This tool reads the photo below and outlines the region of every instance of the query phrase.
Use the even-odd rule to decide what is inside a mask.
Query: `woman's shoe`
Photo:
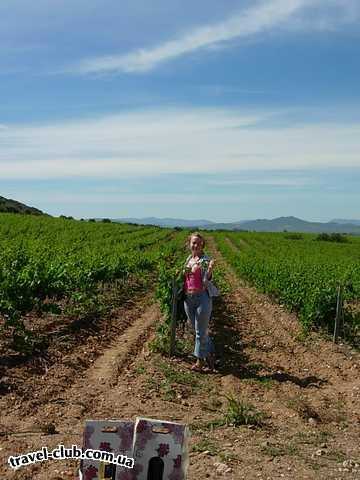
[[[204,360],[200,359],[198,359],[196,363],[191,367],[191,370],[194,371],[203,373],[208,371],[208,370],[205,364]]]
[[[192,365],[191,370],[197,372],[203,372],[203,366],[197,364],[193,364],[195,365]]]
[[[210,353],[207,357],[206,359],[208,366],[210,370],[210,371],[214,372],[216,371],[215,366],[215,364],[216,358],[214,353]]]

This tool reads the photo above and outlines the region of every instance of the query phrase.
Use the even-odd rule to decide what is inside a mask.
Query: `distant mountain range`
[[[265,232],[279,232],[286,231],[290,232],[335,233],[348,233],[360,235],[360,220],[335,219],[329,222],[324,223],[320,222],[309,222],[293,216],[289,216],[270,219],[261,219],[223,223],[214,222],[204,219],[184,220],[186,219],[149,217],[143,218],[127,218],[111,219],[111,221],[119,223],[131,223],[145,225],[156,225],[162,227],[168,227],[172,228],[177,227],[197,229],[198,228],[212,230],[241,230]],[[20,202],[0,196],[0,212],[17,213],[39,215],[48,215],[40,210],[26,205]],[[101,217],[95,220],[102,221]]]
[[[360,220],[334,220],[325,223],[319,222],[309,222],[292,216],[280,217],[272,219],[262,219],[224,223],[218,223],[205,220],[187,220],[167,218],[159,218],[153,217],[140,219],[134,218],[113,219],[112,221],[122,223],[133,223],[147,225],[155,225],[165,227],[172,227],[199,228],[213,230],[241,230],[271,232],[281,232],[285,230],[290,232],[329,233],[345,233],[360,234]]]
[[[0,196],[0,212],[15,213],[29,214],[38,215],[44,215],[44,212],[33,207],[28,206],[20,202]]]
[[[351,224],[360,226],[360,220],[356,220],[352,219],[351,220],[347,219],[335,219],[331,220],[332,223],[345,224]]]
[[[216,225],[216,223],[208,220],[189,220],[170,218],[165,218],[148,217],[140,219],[134,218],[130,218],[112,219],[112,221],[122,223],[133,223],[145,225],[155,225],[163,227],[191,227],[196,226],[204,228],[210,225]]]

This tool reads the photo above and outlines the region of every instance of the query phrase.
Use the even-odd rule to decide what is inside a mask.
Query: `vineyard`
[[[40,346],[39,339],[33,335],[33,327],[24,325],[24,316],[32,311],[70,314],[83,317],[101,315],[106,307],[100,297],[105,285],[115,287],[131,294],[130,286],[134,280],[143,284],[155,285],[155,295],[164,314],[164,323],[158,327],[159,343],[154,347],[162,351],[167,349],[172,294],[171,281],[175,276],[180,287],[182,263],[186,254],[185,245],[186,231],[118,224],[83,222],[72,220],[2,214],[0,218],[0,314],[3,319],[3,330],[12,340],[11,347],[16,350],[30,353]],[[315,235],[224,232],[216,232],[212,234],[220,251],[239,276],[289,309],[298,313],[300,321],[306,330],[313,326],[325,326],[332,328],[336,307],[338,284],[344,287],[344,298],[347,305],[355,305],[360,297],[360,238],[352,237],[344,243],[333,243],[319,240]],[[357,336],[359,328],[358,312],[348,309],[346,323],[352,336]],[[221,272],[217,271],[215,280],[226,290]]]
[[[332,329],[336,312],[337,294],[338,284],[343,287],[345,302],[350,306],[356,304],[360,297],[360,239],[356,237],[337,243],[322,241],[323,237],[310,234],[226,232],[214,234],[220,250],[239,276],[254,285],[258,290],[269,295],[276,301],[299,314],[299,318],[305,330],[315,326],[323,326]],[[360,323],[358,313],[348,308],[346,318],[349,334],[353,336],[359,334]]]
[[[154,282],[160,274],[161,267],[165,262],[170,268],[174,257],[184,251],[184,234],[175,234],[173,231],[156,227],[145,227],[100,223],[88,223],[62,219],[51,219],[44,217],[24,217],[4,213],[0,217],[0,313],[4,321],[3,329],[7,332],[12,331],[12,348],[29,354],[39,346],[39,341],[32,333],[33,327],[26,328],[23,320],[25,315],[33,310],[39,313],[48,312],[55,314],[63,313],[86,316],[101,314],[100,293],[109,285],[127,291],[131,296],[131,285],[134,280],[143,284]]]
[[[219,363],[217,373],[205,374],[192,371],[194,335],[183,323],[176,330],[176,354],[169,357],[173,287],[181,288],[188,230],[99,222],[6,213],[0,216],[0,409],[1,468],[6,464],[8,456],[49,446],[81,444],[84,422],[88,418],[133,418],[137,415],[186,422],[191,430],[189,480],[196,478],[218,478],[224,471],[228,480],[268,478],[295,478],[301,480],[358,478],[359,468],[358,444],[360,419],[358,374],[360,366],[359,351],[360,239],[356,237],[285,233],[204,232],[207,253],[215,258],[214,283],[220,288],[221,296],[215,299],[210,329]],[[66,460],[61,463],[45,462],[13,471],[9,467],[2,477],[11,480],[77,478],[78,461]],[[324,333],[333,330],[338,284],[343,286],[345,317],[341,335],[347,341],[333,344]]]

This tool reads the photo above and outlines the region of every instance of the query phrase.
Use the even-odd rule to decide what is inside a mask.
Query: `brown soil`
[[[208,243],[219,264],[225,269],[232,292],[215,300],[211,326],[220,362],[218,374],[206,374],[190,372],[192,337],[187,353],[171,359],[149,352],[148,343],[154,334],[154,325],[161,318],[157,306],[150,303],[150,294],[123,308],[109,324],[102,324],[75,347],[72,343],[68,351],[62,346],[57,356],[51,355],[51,364],[39,360],[31,365],[7,366],[2,386],[0,433],[0,466],[2,479],[50,479],[75,478],[78,466],[76,461],[48,461],[14,471],[7,467],[7,458],[47,446],[51,448],[61,443],[67,446],[82,444],[82,430],[86,419],[134,419],[137,415],[189,423],[191,430],[189,480],[225,477],[232,480],[249,479],[360,479],[360,454],[359,449],[360,427],[360,356],[346,345],[336,345],[316,334],[303,340],[296,317],[240,282],[217,250],[213,239],[209,236]],[[251,404],[261,417],[252,411],[237,418],[251,424],[242,426],[220,425],[229,406],[225,394],[233,394],[245,407]],[[218,463],[226,464],[228,473],[220,474]],[[189,344],[189,332],[183,337]]]

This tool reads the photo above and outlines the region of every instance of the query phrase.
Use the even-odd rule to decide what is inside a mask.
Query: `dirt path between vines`
[[[268,459],[257,474],[251,473],[254,467],[249,465],[245,478],[297,478],[301,479],[322,478],[360,478],[360,457],[360,354],[347,346],[337,345],[315,333],[306,339],[302,339],[300,324],[295,316],[238,280],[230,266],[226,263],[211,236],[208,240],[211,249],[221,265],[225,267],[229,282],[233,287],[233,293],[228,299],[227,307],[235,316],[235,328],[240,338],[237,349],[225,350],[224,371],[229,363],[228,376],[222,379],[224,388],[234,391],[256,404],[258,408],[269,416],[271,427],[266,437],[258,440],[258,461]],[[254,444],[253,448],[245,447],[255,463]],[[231,240],[227,239],[229,245],[236,249]],[[231,363],[235,357],[235,364]]]
[[[0,402],[1,412],[0,431],[54,430],[59,433],[49,434],[0,435],[0,468],[6,464],[8,456],[33,451],[44,446],[52,448],[61,443],[67,446],[82,444],[82,430],[86,419],[133,419],[137,416],[187,422],[191,430],[189,480],[226,478],[230,480],[275,479],[355,479],[360,477],[359,439],[360,435],[360,355],[346,346],[336,346],[316,335],[305,341],[301,339],[296,317],[240,282],[221,256],[212,237],[208,236],[209,248],[226,275],[231,291],[215,301],[211,329],[220,360],[219,373],[205,375],[191,372],[193,340],[190,333],[180,334],[185,352],[171,359],[149,352],[149,342],[154,336],[154,326],[160,318],[158,306],[149,304],[149,297],[128,309],[125,329],[113,334],[96,354],[90,352],[89,340],[74,353],[60,360],[39,378],[41,388],[37,389],[31,384],[32,400],[12,393],[4,395]],[[12,480],[57,480],[76,477],[78,465],[76,461],[62,460],[25,467],[15,472],[5,466],[0,478]],[[223,424],[224,413],[229,413],[228,401],[223,394],[232,394],[244,409],[236,417],[251,424],[235,427]],[[253,419],[260,419],[260,425],[251,425]]]
[[[0,434],[1,478],[22,479],[74,478],[77,470],[64,468],[64,464],[44,463],[14,471],[9,468],[4,473],[8,456],[34,451],[44,446],[52,448],[60,444],[68,446],[74,444],[82,446],[82,432],[85,419],[112,418],[122,416],[118,403],[122,396],[114,389],[120,376],[127,367],[132,358],[143,346],[153,326],[161,318],[157,305],[153,303],[151,295],[146,295],[143,301],[123,312],[123,316],[113,321],[112,330],[113,337],[109,336],[101,352],[92,343],[96,338],[89,339],[74,352],[64,355],[61,361],[53,364],[50,369],[46,369],[43,375],[37,374],[30,376],[26,370],[26,384],[32,393],[32,398],[18,396],[11,394],[2,397],[0,405],[1,409]],[[104,340],[101,330],[98,334],[98,340]],[[120,334],[115,335],[116,330],[121,330]],[[42,384],[37,388],[36,382]],[[84,364],[89,366],[84,369]]]

